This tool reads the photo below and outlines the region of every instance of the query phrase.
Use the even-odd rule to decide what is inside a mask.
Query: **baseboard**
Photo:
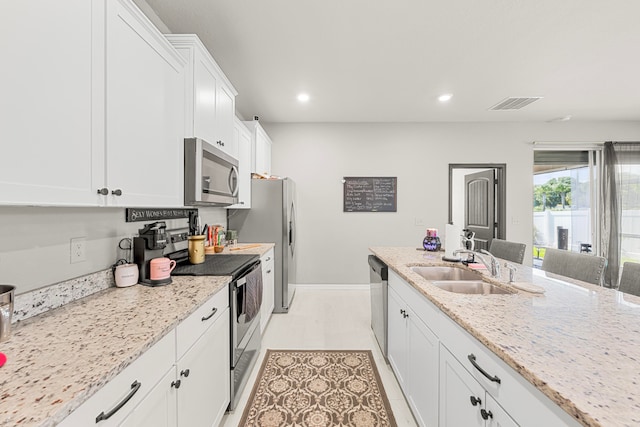
[[[297,284],[295,289],[306,290],[369,290],[370,286],[369,284]]]

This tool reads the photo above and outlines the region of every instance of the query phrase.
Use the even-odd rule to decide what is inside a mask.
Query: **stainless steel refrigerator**
[[[228,229],[238,231],[238,242],[247,243],[275,243],[274,253],[275,279],[275,313],[288,313],[295,292],[296,274],[296,254],[295,250],[296,222],[295,183],[289,178],[271,180],[251,179],[251,209],[229,210],[228,215]]]

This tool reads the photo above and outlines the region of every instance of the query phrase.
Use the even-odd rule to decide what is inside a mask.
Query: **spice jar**
[[[205,235],[195,235],[193,236],[188,236],[188,248],[189,260],[191,264],[199,264],[205,261]]]

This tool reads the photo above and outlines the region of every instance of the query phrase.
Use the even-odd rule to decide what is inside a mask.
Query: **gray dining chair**
[[[606,261],[604,257],[573,252],[551,248],[547,248],[544,257],[541,269],[548,272],[579,280],[598,285],[602,284]]]
[[[493,238],[490,244],[489,252],[496,257],[520,264],[523,262],[526,248],[526,244],[519,243]]]
[[[640,264],[632,262],[625,262],[623,266],[618,289],[619,291],[635,295],[640,296]]]

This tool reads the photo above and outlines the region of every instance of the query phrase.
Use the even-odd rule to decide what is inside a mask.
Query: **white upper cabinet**
[[[218,147],[234,158],[238,158],[238,147],[233,134],[233,125],[235,114],[235,98],[237,93],[218,65],[197,36],[193,34],[169,34],[165,38],[177,49],[187,62],[184,82],[185,112],[184,137],[198,137]]]
[[[219,82],[216,93],[216,117],[218,136],[215,142],[218,146],[222,142],[222,149],[236,159],[238,156],[238,146],[233,139],[233,132],[235,113],[235,96],[238,94],[229,86]]]
[[[250,131],[246,127],[237,117],[234,117],[234,129],[233,127],[234,139],[238,147],[238,160],[239,164],[238,171],[238,203],[227,207],[230,209],[247,209],[251,207],[251,190],[252,148]]]
[[[101,201],[95,190],[103,184],[103,168],[100,161],[104,150],[104,139],[99,129],[101,125],[100,112],[103,108],[104,99],[98,91],[93,98],[93,68],[103,63],[102,58],[91,56],[99,42],[93,36],[99,29],[99,20],[94,21],[92,13],[100,1],[74,0],[59,2],[45,2],[33,0],[2,1],[0,8],[0,36],[4,41],[2,45],[2,66],[0,72],[0,205],[98,205]]]
[[[252,144],[252,171],[260,174],[271,175],[271,153],[272,141],[266,132],[256,119],[253,121],[246,121],[244,122],[251,132]]]
[[[106,185],[109,190],[110,205],[129,206],[183,206],[183,131],[182,127],[184,110],[184,60],[166,39],[129,0],[107,1],[106,112],[106,178]],[[117,196],[119,189],[123,193]]]
[[[3,2],[0,12],[0,37],[12,41],[3,47],[3,62],[12,65],[0,68],[0,204],[11,205],[98,206],[181,206],[183,200],[181,179],[182,163],[183,82],[184,60],[130,0],[72,0],[57,4],[32,0],[11,0]]]

